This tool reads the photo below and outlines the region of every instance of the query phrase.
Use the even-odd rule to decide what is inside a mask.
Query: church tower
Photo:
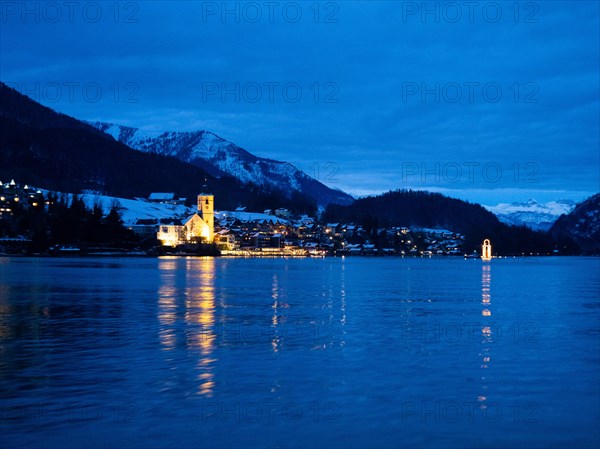
[[[202,193],[199,194],[197,198],[198,202],[198,213],[202,219],[208,226],[208,231],[207,241],[211,243],[214,241],[214,195],[207,193],[208,189],[205,184],[202,189]]]

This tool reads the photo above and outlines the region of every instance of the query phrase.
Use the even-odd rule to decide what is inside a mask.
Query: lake
[[[3,447],[91,448],[234,447],[361,447],[594,448],[600,446],[600,257],[559,257],[495,259],[489,263],[459,258],[355,258],[275,259],[179,258],[81,258],[0,258],[0,430]]]

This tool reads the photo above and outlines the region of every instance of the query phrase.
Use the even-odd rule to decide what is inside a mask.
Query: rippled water
[[[153,259],[66,258],[62,259],[0,258],[0,428],[3,447],[464,447],[597,447],[600,443],[600,304],[600,258],[564,258],[496,259],[492,260],[368,258],[282,259],[161,258]]]

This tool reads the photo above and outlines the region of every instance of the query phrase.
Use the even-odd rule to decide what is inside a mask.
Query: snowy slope
[[[129,226],[135,224],[138,219],[164,219],[179,218],[191,215],[196,212],[196,208],[180,205],[176,205],[153,203],[142,200],[120,198],[89,193],[79,195],[83,200],[86,206],[91,209],[97,204],[101,205],[104,213],[107,214],[115,203],[118,207],[118,210],[125,225]],[[65,195],[71,202],[74,195],[57,192],[53,192],[61,196]],[[44,189],[40,189],[46,196],[50,192]]]
[[[267,221],[272,221],[273,223],[286,224],[290,223],[289,221],[273,215],[262,213],[249,212],[231,211],[220,211],[215,213],[215,218],[219,221],[224,220],[230,218],[234,218],[239,220],[243,222],[254,221],[260,222]]]
[[[157,203],[153,203],[143,200],[129,199],[113,197],[90,193],[86,193],[80,196],[83,200],[86,206],[91,209],[97,204],[101,205],[104,213],[108,214],[113,205],[117,204],[118,210],[125,225],[128,226],[134,225],[139,219],[162,219],[167,220],[172,219],[183,218],[197,212],[197,207],[189,207],[182,205],[176,205]],[[288,221],[277,216],[261,213],[233,211],[215,211],[215,217],[218,222],[228,218],[234,218],[244,221],[271,221],[275,223],[288,224]],[[70,202],[74,194],[66,194]],[[48,190],[40,189],[44,194],[48,194]],[[66,195],[59,192],[56,192],[60,195]]]
[[[231,175],[245,184],[252,183],[264,188],[275,188],[291,194],[295,191],[305,194],[316,200],[317,204],[322,206],[330,203],[349,204],[353,201],[352,197],[338,190],[330,188],[309,176],[289,163],[257,157],[240,147],[208,131],[182,132],[147,132],[139,129],[100,122],[88,122],[93,126],[132,148],[142,151],[175,157],[184,161],[199,166],[214,176]]]
[[[495,206],[482,206],[496,215],[501,222],[513,225],[524,225],[536,230],[547,231],[558,218],[561,214],[567,214],[572,211],[575,206],[575,202],[570,200],[561,200],[544,203],[539,203],[531,198],[529,201],[518,203],[501,203]]]

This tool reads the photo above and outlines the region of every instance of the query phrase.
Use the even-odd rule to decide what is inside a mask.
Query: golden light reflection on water
[[[186,289],[185,293],[186,301],[185,321],[191,331],[187,336],[187,346],[200,352],[198,367],[200,372],[198,378],[200,382],[199,394],[211,397],[215,386],[213,366],[216,361],[212,356],[215,348],[215,335],[214,331],[215,321],[215,260],[211,257],[186,259]]]
[[[212,396],[215,384],[214,379],[214,364],[217,360],[213,358],[216,336],[214,331],[215,323],[215,258],[207,257],[205,258],[171,259],[160,259],[159,264],[160,277],[158,317],[161,326],[160,335],[160,340],[164,350],[173,350],[176,345],[177,337],[176,332],[177,326],[177,300],[183,296],[184,300],[183,319],[185,323],[185,348],[198,356],[197,366],[199,373],[197,377],[199,383],[198,394],[205,396]],[[183,276],[179,285],[177,281],[177,275]]]
[[[491,264],[482,264],[482,271],[481,292],[482,297],[481,301],[482,307],[481,315],[486,318],[492,316],[491,307]],[[493,343],[493,334],[491,324],[483,321],[481,331],[483,347],[480,355],[482,358],[481,369],[485,370],[489,368],[491,360],[490,352],[491,352],[490,344]],[[481,378],[484,392],[478,396],[477,400],[481,403],[480,407],[484,409],[487,407],[486,403],[488,400],[487,392],[488,388],[484,371]]]
[[[164,350],[171,350],[175,348],[176,342],[176,337],[174,325],[177,317],[176,294],[175,281],[176,283],[176,263],[177,259],[166,259],[160,258],[159,263],[160,282],[158,294],[158,317],[160,325],[159,339]]]

